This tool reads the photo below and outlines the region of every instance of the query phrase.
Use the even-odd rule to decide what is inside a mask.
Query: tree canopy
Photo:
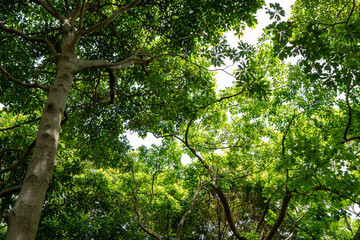
[[[359,161],[360,123],[359,52],[360,4],[354,0],[340,0],[324,1],[296,0],[291,11],[291,17],[283,21],[284,12],[278,3],[266,6],[263,0],[133,0],[60,1],[46,0],[10,1],[4,0],[0,12],[0,102],[3,106],[0,113],[1,238],[14,239],[236,239],[244,240],[259,239],[360,239],[360,174]],[[255,14],[261,7],[266,7],[271,21],[256,45],[240,40],[246,27],[254,27],[257,22]],[[221,68],[227,58],[238,67],[230,76],[234,81],[233,86],[217,91],[213,67]],[[126,137],[126,132],[136,132],[142,137],[151,134],[163,140],[161,145],[134,149]],[[231,29],[239,36],[239,45],[234,48],[228,44],[225,35]],[[184,153],[193,159],[188,165],[180,163]]]

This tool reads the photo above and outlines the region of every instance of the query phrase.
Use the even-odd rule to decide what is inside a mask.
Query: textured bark
[[[11,212],[7,214],[6,219],[8,226],[6,240],[30,240],[35,239],[41,215],[42,206],[44,201],[48,185],[53,173],[54,166],[58,145],[61,120],[64,112],[67,99],[74,76],[74,71],[76,63],[75,46],[77,41],[74,38],[74,31],[71,23],[65,20],[63,24],[62,54],[58,57],[56,78],[50,88],[47,100],[42,115],[36,142],[33,154],[17,200]]]

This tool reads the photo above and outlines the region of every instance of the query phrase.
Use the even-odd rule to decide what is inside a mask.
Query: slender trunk
[[[74,32],[71,24],[68,22],[63,25],[62,53],[57,62],[57,74],[54,82],[51,86],[49,91],[47,100],[42,115],[34,151],[29,165],[17,200],[10,213],[7,214],[6,219],[8,227],[6,240],[31,240],[35,239],[41,215],[41,212],[48,185],[53,173],[54,166],[58,145],[61,119],[64,112],[68,95],[74,76],[74,71],[76,62],[76,58],[73,38]]]

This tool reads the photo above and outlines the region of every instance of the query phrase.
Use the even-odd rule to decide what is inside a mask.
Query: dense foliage
[[[35,139],[42,139],[37,130],[51,128],[49,124],[42,126],[39,122],[45,115],[57,81],[67,73],[60,65],[71,49],[66,47],[68,35],[80,36],[74,48],[76,63],[71,71],[74,75],[65,110],[60,112],[61,131],[54,164],[42,208],[36,239],[267,239],[360,239],[359,203],[360,199],[360,170],[359,166],[360,116],[359,55],[360,3],[354,0],[311,1],[297,0],[292,7],[291,17],[283,22],[284,13],[279,4],[270,4],[267,11],[272,21],[257,43],[253,45],[240,41],[237,48],[230,48],[223,34],[232,29],[241,37],[246,26],[253,26],[256,22],[254,14],[264,3],[260,1],[201,1],[197,0],[155,1],[46,1],[29,1],[3,1],[0,21],[0,102],[3,106],[0,113],[1,238],[5,238],[7,227],[14,223],[8,220],[19,209],[14,207],[20,190],[26,192],[21,185],[36,154],[35,149],[45,149],[45,145],[35,145]],[[239,66],[232,74],[234,85],[218,92],[211,66],[221,67],[227,57]],[[150,134],[162,139],[162,145],[134,149],[126,138],[128,130],[143,136]],[[193,161],[185,166],[180,162],[185,153]],[[71,22],[72,30],[66,30],[67,19]]]

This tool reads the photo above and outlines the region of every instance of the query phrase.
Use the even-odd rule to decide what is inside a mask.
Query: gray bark
[[[74,37],[74,31],[71,23],[65,19],[63,25],[62,53],[58,57],[56,77],[49,90],[48,97],[42,115],[36,142],[33,154],[17,200],[11,211],[6,217],[8,228],[6,240],[31,240],[35,239],[41,215],[42,206],[44,201],[48,185],[53,173],[59,139],[59,134],[61,121],[65,108],[68,95],[73,80],[76,63],[75,46],[77,41]]]

